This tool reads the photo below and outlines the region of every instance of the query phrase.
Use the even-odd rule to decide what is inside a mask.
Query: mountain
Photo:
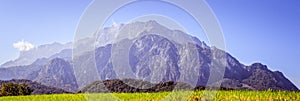
[[[153,80],[153,79],[161,78],[161,81],[177,81],[184,82],[191,84],[195,83],[189,81],[193,80],[194,76],[188,77],[188,75],[198,75],[198,78],[196,86],[204,86],[208,84],[208,80],[210,71],[210,65],[212,61],[212,54],[217,54],[224,51],[220,50],[216,48],[204,48],[197,46],[199,54],[201,61],[198,61],[200,67],[198,73],[200,74],[191,74],[196,72],[191,72],[187,75],[184,75],[180,77],[180,73],[185,73],[181,71],[187,71],[192,68],[183,67],[191,63],[180,59],[187,59],[181,57],[188,57],[179,51],[188,50],[189,45],[183,46],[178,49],[167,40],[160,37],[156,35],[147,35],[135,41],[138,43],[142,43],[144,45],[142,49],[137,47],[136,44],[132,45],[129,55],[130,61],[129,63],[134,74],[137,78],[133,79],[140,79],[148,81],[161,82],[158,80]],[[246,66],[240,63],[234,58],[230,54],[226,53],[226,56],[220,58],[226,58],[227,65],[225,69],[224,79],[215,82],[220,83],[222,87],[225,87],[239,89],[265,90],[269,89],[278,90],[291,90],[295,91],[299,89],[293,84],[281,73],[277,71],[274,72],[269,70],[266,66],[259,63],[255,63],[249,66]],[[112,45],[108,45],[104,47],[99,47],[96,51],[96,65],[102,81],[103,80],[120,78],[127,78],[125,77],[117,77],[116,71],[114,71],[113,66],[111,60],[111,54],[110,52]],[[164,67],[156,65],[165,60],[167,64],[164,65]],[[180,78],[184,78],[186,80],[178,79]],[[148,41],[152,39],[152,43]],[[163,59],[160,59],[154,57],[159,57]],[[164,69],[159,69],[160,68],[166,68]],[[149,43],[144,43],[142,42],[147,42]],[[155,71],[157,69],[159,70]]]
[[[267,66],[260,63],[255,63],[250,66],[247,66],[246,68],[251,74],[246,78],[242,80],[242,83],[248,84],[250,86],[258,90],[272,89],[275,90],[291,90],[295,91],[298,90],[296,86],[289,81],[283,74],[284,73],[278,72],[280,71],[275,71],[273,72],[268,69]]]
[[[39,82],[43,84],[60,88],[72,92],[78,91],[80,87],[88,89],[95,87],[92,83],[96,81],[103,82],[101,81],[110,80],[114,81],[118,79],[121,80],[125,78],[140,80],[156,84],[163,82],[182,82],[194,87],[199,86],[218,86],[235,89],[264,90],[270,89],[277,90],[282,90],[299,91],[299,89],[292,83],[279,71],[271,71],[264,65],[260,63],[255,63],[249,66],[244,65],[228,53],[215,47],[211,47],[206,44],[195,37],[189,35],[181,31],[175,30],[171,30],[154,21],[147,22],[136,22],[104,29],[95,34],[95,39],[91,38],[81,39],[84,41],[75,45],[73,50],[74,54],[72,58],[72,50],[68,49],[64,49],[45,58],[37,58],[32,64],[23,66],[14,66],[7,68],[0,68],[0,79],[11,79],[15,78],[22,79],[27,79]],[[92,40],[96,40],[96,45],[95,50],[84,51],[85,47],[90,47]],[[103,36],[111,36],[106,38],[112,41],[103,41]],[[88,90],[81,89],[83,92]],[[90,85],[88,88],[86,85]]]
[[[115,39],[109,39],[114,41],[115,43],[110,44],[108,43],[104,43],[95,50],[95,56],[96,66],[101,80],[129,78],[143,80],[156,83],[168,81],[183,82],[187,83],[193,86],[207,86],[219,84],[224,87],[239,89],[266,90],[268,89],[279,90],[289,90],[296,91],[299,89],[285,77],[283,74],[277,71],[274,72],[269,70],[266,66],[259,63],[255,63],[249,66],[244,65],[228,53],[215,47],[209,47],[203,42],[194,37],[188,35],[180,31],[168,29],[154,21],[150,21],[148,22],[136,22],[124,25],[119,28],[120,36],[116,35]],[[88,64],[89,61],[83,61],[82,64]],[[224,73],[224,77],[220,79],[219,77],[222,77],[222,70]],[[209,79],[211,75],[214,79]],[[219,67],[225,67],[224,70]],[[131,29],[135,28],[139,30]]]
[[[38,59],[43,58],[48,58],[53,55],[60,52],[61,51],[65,49],[72,49],[72,43],[61,44],[56,42],[55,43],[43,45],[41,45],[37,47],[27,51],[20,51],[19,56],[17,59],[10,61],[7,62],[1,65],[0,67],[4,68],[18,66],[30,65],[31,64]]]
[[[45,66],[41,65],[40,65],[42,60],[38,59],[40,60],[35,60],[37,61],[29,65],[21,66],[14,66],[7,68],[0,68],[0,80],[4,80],[17,79],[26,79],[33,80],[28,77],[32,74],[37,74],[41,69],[42,68]]]
[[[20,79],[24,79],[31,80],[37,82],[38,82],[44,85],[56,87],[64,90],[70,92],[76,92],[78,88],[76,80],[72,66],[69,62],[63,59],[59,58],[55,58],[53,59],[48,61],[48,59],[38,59],[37,61],[30,65],[24,66],[19,66],[7,68],[0,68],[0,79],[3,80]],[[46,63],[40,63],[41,61]]]
[[[28,80],[17,79],[13,79],[13,80],[4,81],[0,80],[0,88],[3,82],[4,83],[8,83],[23,84],[27,84],[29,88],[30,87],[32,90],[33,88],[33,92],[30,94],[58,94],[67,93],[71,93],[66,91],[65,91],[61,89],[53,87],[43,85],[37,82],[35,82]]]
[[[0,68],[0,80],[8,80],[16,78],[21,79],[26,79],[31,80],[35,79],[41,70],[45,68],[45,67],[52,59],[59,58],[64,59],[66,61],[71,62],[72,60],[72,50],[70,49],[65,49],[57,53],[56,53],[48,58],[39,58],[29,65],[14,66],[6,68]]]
[[[65,89],[63,90],[74,92],[76,91],[78,87],[77,84],[73,69],[70,63],[64,60],[59,58],[54,58],[56,59],[53,59],[42,69],[34,80],[35,81],[39,82],[46,85],[55,87]]]

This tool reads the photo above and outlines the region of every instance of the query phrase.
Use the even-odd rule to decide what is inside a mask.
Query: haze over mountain
[[[36,52],[37,57],[34,57],[34,61],[28,65],[23,66],[25,62],[10,62],[12,66],[5,68],[0,68],[0,79],[11,79],[15,78],[32,80],[47,85],[49,85],[73,92],[78,90],[94,82],[100,80],[122,79],[127,78],[142,80],[154,83],[169,81],[182,82],[195,86],[210,86],[219,84],[223,87],[238,89],[267,90],[267,89],[280,90],[287,90],[298,91],[299,89],[284,76],[282,72],[269,70],[266,65],[259,63],[255,63],[249,66],[242,64],[236,59],[228,53],[215,47],[210,47],[197,38],[178,30],[171,30],[161,25],[155,21],[137,22],[106,28],[95,34],[97,39],[97,43],[94,51],[82,51],[72,58],[72,51],[68,48],[62,47],[45,54]],[[91,45],[93,38],[89,39],[83,39],[82,45]],[[95,67],[99,76],[93,74],[89,74]],[[112,41],[102,41],[103,37]],[[224,78],[218,78],[223,76],[222,70],[224,73]],[[73,65],[80,65],[79,68]],[[94,59],[96,63],[93,63]]]
[[[17,59],[9,61],[1,65],[0,67],[4,68],[16,66],[30,65],[31,64],[38,59],[44,58],[48,58],[61,51],[65,49],[72,49],[72,44],[71,42],[63,44],[55,42],[55,43],[50,44],[42,45],[39,46],[34,48],[27,51],[20,51],[19,56]]]

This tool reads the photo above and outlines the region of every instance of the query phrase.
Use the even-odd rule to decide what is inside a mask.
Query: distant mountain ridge
[[[37,47],[27,51],[20,51],[19,56],[17,59],[9,61],[1,65],[0,67],[4,68],[16,66],[23,66],[32,64],[32,63],[38,59],[43,58],[49,58],[49,57],[54,55],[54,54],[59,52],[65,49],[72,49],[72,44],[71,42],[63,44],[62,44],[55,42],[51,44],[41,45]]]
[[[114,41],[104,42],[100,41],[97,45],[95,52],[88,51],[80,54],[72,59],[72,49],[63,49],[45,58],[40,57],[29,65],[21,66],[14,66],[7,68],[0,68],[0,79],[11,79],[15,78],[32,80],[44,84],[60,88],[72,92],[78,91],[79,89],[91,84],[92,82],[102,80],[100,81],[128,78],[142,80],[153,83],[166,82],[166,81],[183,82],[195,86],[207,86],[215,84],[221,84],[221,87],[237,89],[264,90],[270,89],[277,90],[283,90],[298,91],[300,90],[279,71],[271,71],[264,65],[260,63],[255,63],[249,66],[244,65],[228,53],[215,47],[210,47],[195,37],[190,36],[180,31],[168,29],[153,20],[148,22],[138,22],[127,24],[117,27],[107,28],[103,31],[95,35],[100,38],[99,40],[108,33],[113,34],[121,29],[126,31],[136,27],[142,31],[131,32],[134,33],[138,33],[141,37],[123,37]],[[116,53],[112,54],[117,45],[125,47],[129,43],[133,44],[129,48],[128,52],[128,70],[132,71],[133,75],[119,75],[113,62],[116,60],[124,60],[124,57],[115,57]],[[214,69],[218,71],[218,66],[214,66],[211,64],[226,64],[224,79],[209,82],[210,71]],[[90,79],[96,75],[84,74],[79,75],[75,73],[84,73],[89,71],[92,65],[92,60],[95,60],[95,64],[100,77],[98,80]],[[81,65],[85,67],[78,70],[74,69],[74,60],[82,62]],[[81,44],[85,45],[93,39],[87,39]],[[86,79],[82,79],[80,75],[90,75]],[[109,35],[108,40],[114,40],[113,35]],[[215,75],[222,75],[214,71]],[[86,80],[86,82],[81,82],[78,80]],[[123,63],[119,63],[123,66],[127,66]],[[130,32],[127,36],[132,36]],[[93,53],[95,57],[90,57]],[[159,35],[154,33],[163,33]],[[117,54],[123,54],[121,51]],[[180,40],[176,40],[176,38],[180,38]]]

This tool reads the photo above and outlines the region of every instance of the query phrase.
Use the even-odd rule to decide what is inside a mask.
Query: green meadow
[[[0,97],[0,101],[111,101],[115,100],[126,101],[158,101],[162,100],[167,101],[187,101],[185,100],[192,101],[204,100],[225,101],[300,101],[300,92],[278,91],[249,91],[233,90],[231,91],[221,91],[211,92],[199,91],[193,92],[185,91],[169,92],[147,93],[108,93],[86,94],[62,94],[40,95],[18,96],[8,96]]]

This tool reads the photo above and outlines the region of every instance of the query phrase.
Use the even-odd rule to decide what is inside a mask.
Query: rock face
[[[174,44],[167,39],[159,36],[157,35],[146,35],[136,40],[130,49],[129,54],[129,63],[132,70],[134,74],[135,75],[140,79],[157,82],[162,81],[176,81],[178,80],[180,75],[178,63],[179,59],[178,51]]]
[[[40,69],[44,67],[43,65],[38,65],[35,63],[33,63],[33,64],[25,66],[17,66],[6,68],[0,68],[0,80],[5,80],[18,79],[16,78],[21,79],[28,79],[30,78],[29,75],[39,73]],[[32,80],[31,78],[30,80]]]
[[[108,36],[104,34],[114,34],[115,30],[129,32],[119,38],[119,35],[109,35],[106,40],[115,40],[110,42],[100,41],[100,42],[94,51],[83,52],[76,57],[71,61],[70,60],[72,56],[67,56],[72,54],[70,50],[65,50],[53,55],[48,58],[40,58],[30,65],[24,66],[18,66],[7,68],[0,68],[0,79],[6,79],[19,78],[33,80],[43,84],[61,88],[65,90],[74,92],[92,82],[100,80],[107,80],[128,78],[141,80],[153,83],[166,82],[166,81],[183,82],[193,86],[211,86],[219,83],[223,87],[237,89],[264,90],[270,89],[279,90],[289,90],[296,91],[299,89],[293,84],[280,72],[276,71],[274,72],[269,70],[266,66],[259,63],[255,63],[249,66],[246,66],[242,64],[236,59],[226,52],[214,47],[210,47],[195,37],[190,36],[180,31],[170,30],[154,21],[150,21],[148,22],[139,22],[123,25],[117,28],[107,28],[97,37]],[[85,68],[72,68],[75,64]],[[131,28],[135,28],[139,30],[130,31]],[[93,39],[85,39],[86,43]],[[92,63],[94,59],[96,63]],[[119,49],[121,51],[115,51]]]
[[[192,62],[187,62],[184,57],[187,57],[187,54],[183,53],[183,50],[188,50],[190,49],[189,45],[176,46],[169,41],[165,38],[155,35],[147,35],[136,40],[130,49],[129,56],[130,60],[129,64],[131,69],[138,79],[154,82],[173,81],[183,81],[179,79],[181,75],[181,70],[189,70],[183,66],[187,65]],[[294,85],[281,73],[277,71],[273,72],[269,70],[266,66],[258,63],[255,63],[250,66],[246,66],[242,64],[228,53],[226,55],[218,58],[226,58],[227,65],[225,69],[224,79],[215,82],[220,83],[222,87],[238,89],[261,90],[273,89],[274,90],[291,90],[295,91],[299,89]],[[212,59],[212,54],[217,54],[224,51],[215,48],[203,47],[196,45],[199,56],[200,57],[198,62],[199,70],[198,74],[188,74],[191,75],[198,75],[198,80],[196,86],[203,86],[207,85],[210,74],[210,66]],[[111,45],[108,45],[104,47],[99,47],[96,52],[96,56],[97,66],[98,70],[101,75],[101,80],[106,80],[113,79],[117,78],[110,59],[110,53]],[[195,77],[184,77],[186,82],[190,84],[189,79],[193,78]],[[161,79],[161,81],[155,80],[156,78]],[[123,77],[117,77],[121,79]],[[175,47],[180,47],[179,49]]]
[[[106,46],[97,48],[96,51],[95,55],[95,59],[97,67],[98,72],[101,80],[110,79],[115,79],[116,77],[116,73],[114,72],[110,57],[111,57],[111,51],[112,45],[108,45]]]
[[[216,48],[207,46],[205,43],[200,41],[194,37],[190,38],[195,42],[189,42],[182,44],[182,42],[165,37],[168,35],[160,34],[151,34],[158,32],[170,32],[167,34],[174,34],[174,31],[169,30],[155,22],[151,21],[146,23],[133,23],[147,27],[142,29],[153,28],[146,31],[140,31],[140,37],[132,38],[126,38],[122,40],[118,40],[117,43],[105,45],[97,48],[95,52],[96,64],[98,71],[101,76],[100,80],[119,79],[130,77],[134,79],[138,79],[153,82],[173,81],[184,82],[196,86],[204,86],[218,83],[224,87],[238,89],[265,90],[269,89],[278,90],[299,90],[296,86],[291,83],[288,79],[284,77],[282,73],[270,71],[267,67],[256,63],[250,66],[246,66],[242,64],[236,59],[224,51]],[[116,71],[116,67],[112,64],[114,51],[113,48],[120,44],[130,49],[129,50],[128,57],[121,57],[124,61],[128,58],[129,68],[132,72],[133,76],[120,75]],[[212,70],[217,71],[212,75],[218,75],[218,71],[223,71],[217,66],[213,66],[213,64],[219,64],[226,67],[225,68],[224,78],[210,82],[208,80]],[[257,67],[262,67],[265,69],[252,69]],[[132,43],[132,45],[127,45],[123,43]],[[124,29],[122,30],[126,30],[126,25],[123,25]],[[179,35],[177,36],[187,37],[186,35]],[[171,37],[176,38],[176,36],[168,36]],[[132,27],[136,25],[128,25]],[[198,55],[198,59],[194,57]],[[183,33],[176,33],[179,34],[185,34]]]
[[[38,75],[36,79],[33,80],[39,82],[41,82],[40,83],[51,86],[64,89],[65,90],[75,92],[77,89],[78,88],[76,80],[73,69],[70,64],[70,63],[64,60],[59,58],[54,58],[56,59],[51,60],[48,65],[46,65],[45,69],[42,69]]]
[[[279,90],[294,90],[294,91],[298,90],[296,86],[294,85],[286,78],[284,76],[281,72],[277,71],[273,72],[267,69],[267,66],[263,65],[259,63],[255,63],[250,66],[247,66],[247,69],[250,73],[250,75],[246,78],[242,80],[242,83],[248,84],[250,86],[258,90],[264,90],[268,89]]]

